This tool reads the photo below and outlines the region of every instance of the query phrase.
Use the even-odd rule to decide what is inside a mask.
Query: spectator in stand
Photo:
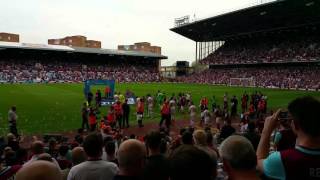
[[[227,138],[236,132],[236,131],[234,127],[232,127],[231,121],[232,120],[228,119],[225,121],[226,123],[221,129],[219,137],[220,141],[221,141]]]
[[[290,149],[294,148],[296,143],[296,136],[293,131],[290,125],[290,123],[288,119],[280,119],[280,127],[279,131],[276,132],[274,140],[274,145],[276,150],[279,151]]]
[[[120,169],[119,173],[114,178],[114,180],[120,180],[124,179],[133,180],[138,180],[142,178],[141,176],[142,176],[145,165],[146,150],[143,144],[139,141],[134,139],[130,139],[123,142],[120,146],[118,152],[119,169]]]
[[[241,136],[235,135],[233,135],[224,140],[221,145],[219,150],[223,163],[224,170],[225,170],[228,175],[229,179],[236,180],[257,180],[261,179],[257,176],[256,170],[257,160],[255,152],[253,147],[251,143],[245,138]]]
[[[155,131],[151,131],[153,132],[148,133],[145,140],[146,148],[147,146],[148,157],[146,161],[146,165],[144,171],[143,179],[150,180],[148,179],[159,180],[168,180],[169,176],[169,169],[168,167],[169,163],[166,157],[162,154],[161,153],[160,149],[162,138],[160,132]]]
[[[2,158],[0,158],[0,180],[7,180],[14,179],[15,174],[17,173],[22,166],[20,165],[9,166],[4,163]]]
[[[59,151],[58,153],[57,142],[55,138],[50,138],[49,140],[48,147],[45,147],[45,152],[51,155],[53,158],[57,158]]]
[[[72,152],[72,166],[75,166],[87,160],[87,156],[83,148],[84,147],[77,147],[73,149]]]
[[[311,97],[301,97],[303,98],[298,98],[289,103],[288,108],[290,114],[292,118],[291,125],[293,130],[297,136],[297,140],[296,147],[278,152],[275,152],[269,155],[270,136],[276,127],[280,110],[279,110],[271,116],[266,118],[260,142],[257,151],[258,165],[258,169],[268,177],[279,179],[318,179],[319,177],[320,151],[320,118],[319,114],[320,104],[319,100]]]
[[[256,132],[256,129],[255,122],[249,122],[248,124],[248,128],[247,132],[246,132],[242,135],[247,138],[251,143],[253,146],[255,151],[256,151],[260,140],[260,136],[258,132]]]
[[[66,145],[61,145],[59,148],[59,154],[57,158],[57,161],[62,171],[63,170],[69,168],[71,168],[72,164],[71,161],[68,160],[67,157],[66,158],[68,151],[69,153],[69,147]]]
[[[72,154],[72,166],[75,166],[85,161],[86,161],[87,157],[85,153],[83,148],[81,147],[75,147],[72,151],[71,156]],[[66,168],[68,169],[65,169],[61,171],[63,180],[67,180],[67,178],[71,168]]]
[[[183,145],[193,145],[193,137],[192,132],[191,132],[189,130],[185,131],[182,135],[182,141]]]
[[[89,134],[85,139],[83,145],[84,150],[88,157],[87,161],[81,163],[71,168],[71,169],[68,176],[68,180],[89,180],[93,179],[98,180],[112,180],[115,175],[117,174],[118,170],[118,168],[116,164],[110,162],[104,161],[101,158],[102,155],[103,141],[101,134],[100,134],[92,133],[94,134]]]
[[[210,180],[215,179],[215,178],[217,174],[217,164],[213,161],[212,160],[208,154],[201,150],[193,146],[181,146],[175,150],[170,156],[169,158],[170,164],[170,180],[193,180],[197,179],[206,180]]]
[[[44,145],[42,141],[37,141],[33,142],[31,146],[31,150],[33,154],[30,160],[23,165],[24,166],[26,166],[33,163],[34,161],[38,160],[39,156],[44,153]],[[53,163],[60,169],[58,162],[54,159],[56,158],[51,158]],[[52,157],[51,154],[50,157]]]
[[[20,147],[19,142],[14,134],[10,133],[7,135],[7,146],[12,148],[13,151],[16,151],[20,149]]]
[[[61,175],[60,170],[56,165],[51,162],[40,160],[29,164],[25,166],[19,170],[16,176],[16,180],[62,180],[62,176]]]
[[[115,143],[112,139],[111,141],[106,142],[105,146],[106,158],[107,161],[112,162],[118,165],[119,164],[117,159],[116,156],[116,148]]]
[[[122,126],[128,128],[130,127],[129,124],[130,106],[128,104],[128,99],[125,99],[125,102],[122,104],[123,116],[122,124],[123,122]]]
[[[193,138],[195,146],[201,150],[202,150],[208,154],[215,163],[216,163],[217,159],[218,156],[216,152],[207,145],[207,135],[205,131],[203,130],[196,130],[193,134]]]

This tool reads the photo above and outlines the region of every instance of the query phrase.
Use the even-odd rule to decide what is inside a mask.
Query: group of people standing
[[[169,98],[164,92],[158,91],[154,96],[149,94],[146,96],[137,97],[135,102],[136,116],[137,123],[140,128],[144,127],[143,122],[144,117],[153,118],[155,117],[155,109],[158,108],[160,112],[160,117],[159,128],[164,128],[170,131],[170,127],[175,121],[178,112],[185,114],[186,112],[189,114],[190,126],[194,127],[198,117],[197,115],[200,114],[200,125],[208,127],[212,127],[214,121],[218,130],[230,118],[239,118],[238,109],[239,100],[235,95],[229,99],[228,93],[226,92],[223,97],[222,108],[218,105],[216,97],[212,96],[210,99],[204,96],[200,99],[199,106],[196,106],[192,99],[191,93],[179,93],[177,96],[173,93]],[[101,117],[101,113],[99,110],[100,105],[99,102],[99,89],[96,94],[96,108],[90,107],[90,102],[84,104],[82,110],[82,129],[90,129],[90,131],[95,131],[98,123],[97,120],[102,120],[99,122],[110,125],[113,128],[117,127],[121,129],[129,127],[130,107],[127,97],[118,92],[114,96],[115,103],[109,108],[106,116]],[[241,105],[240,119],[242,120],[257,119],[266,113],[267,105],[267,97],[260,92],[253,93],[249,96],[245,91],[240,99]],[[196,112],[200,109],[199,113]]]
[[[125,128],[129,128],[129,121],[130,107],[128,104],[128,100],[124,98],[122,98],[123,94],[121,97],[119,95],[115,95],[115,103],[111,106],[110,107],[106,115],[101,117],[100,105],[99,101],[97,102],[96,103],[96,107],[92,107],[89,102],[85,102],[83,105],[82,110],[82,124],[81,128],[86,129],[91,131],[95,131],[97,127],[98,123],[97,121],[100,120],[100,127],[102,127],[105,125],[109,125],[113,128],[117,126],[117,122],[120,129],[127,127]],[[98,100],[100,99],[96,99],[96,101]]]

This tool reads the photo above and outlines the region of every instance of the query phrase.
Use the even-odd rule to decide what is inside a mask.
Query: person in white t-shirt
[[[193,103],[192,101],[191,104],[189,108],[190,118],[190,126],[193,127],[194,127],[194,124],[196,120],[196,107]]]
[[[87,161],[86,161],[75,166],[71,168],[71,169],[68,176],[68,180],[93,180],[91,179],[98,180],[112,180],[119,170],[116,164],[114,163],[105,161],[101,159],[102,153],[103,144],[103,140],[101,134],[94,133],[87,136],[84,141],[83,146],[84,149],[88,157]]]
[[[147,99],[148,109],[148,115],[147,113],[148,117],[153,117],[153,111],[154,101],[152,96],[150,94]]]
[[[174,98],[171,98],[171,100],[169,102],[170,109],[171,119],[172,123],[175,119],[176,107],[176,102]]]
[[[206,107],[203,113],[204,117],[204,122],[205,126],[211,126],[211,115],[207,107]]]

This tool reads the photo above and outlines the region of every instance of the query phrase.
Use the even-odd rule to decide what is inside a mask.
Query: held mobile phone
[[[279,120],[284,120],[288,119],[288,111],[281,111],[279,115]]]

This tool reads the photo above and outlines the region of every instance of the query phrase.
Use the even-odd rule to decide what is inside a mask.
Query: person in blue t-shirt
[[[291,120],[292,129],[297,136],[295,147],[269,154],[270,138],[279,121],[278,117],[281,111],[279,110],[271,116],[266,118],[260,141],[257,149],[258,169],[265,175],[270,178],[284,180],[297,179],[301,179],[305,180],[310,179],[320,179],[320,173],[320,116],[319,112],[320,108],[320,101],[312,97],[301,97],[303,98],[298,98],[291,102],[288,107],[289,113],[289,117]]]

